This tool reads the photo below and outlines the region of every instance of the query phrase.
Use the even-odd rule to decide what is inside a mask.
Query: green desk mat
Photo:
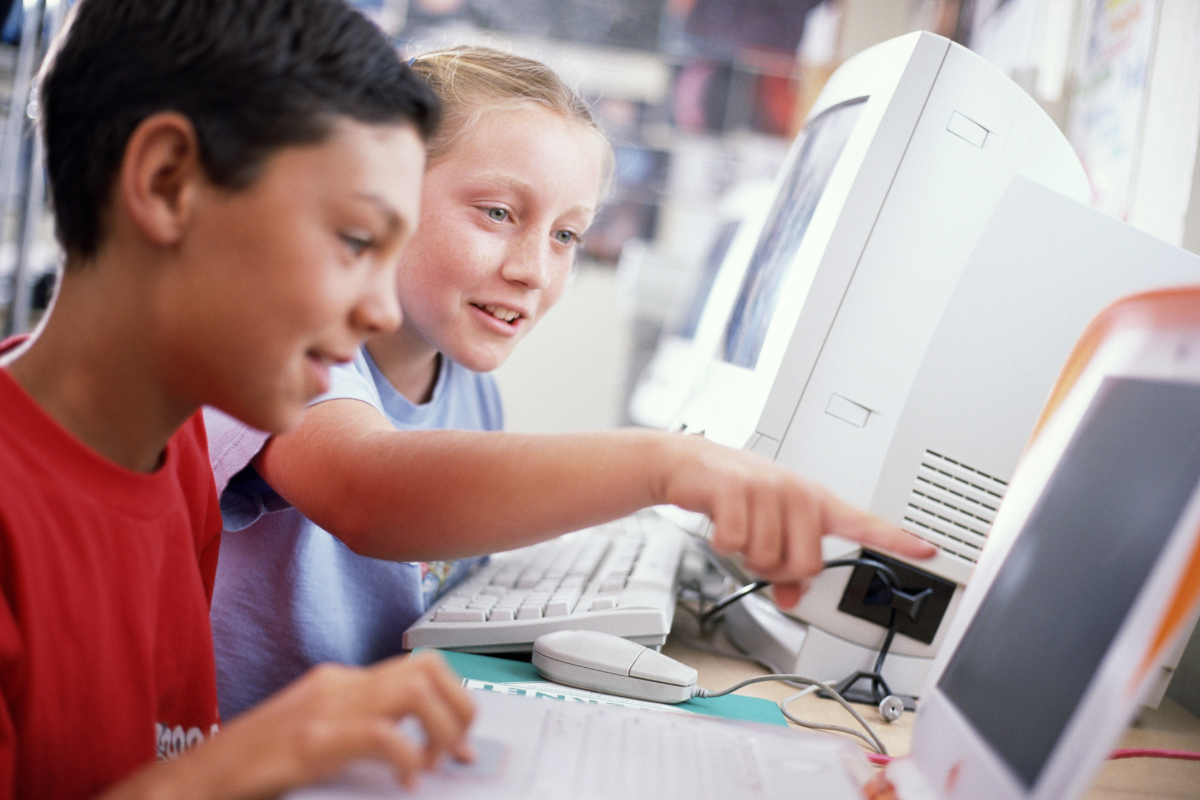
[[[471,681],[486,684],[477,688],[488,690],[491,686],[502,687],[507,684],[520,684],[545,682],[533,664],[528,661],[452,651],[440,650],[441,654],[452,668],[466,681]],[[734,694],[716,698],[695,698],[673,706],[678,709],[713,716],[786,726],[787,722],[777,704],[765,699]],[[535,695],[550,696],[535,690],[519,690],[515,693]]]

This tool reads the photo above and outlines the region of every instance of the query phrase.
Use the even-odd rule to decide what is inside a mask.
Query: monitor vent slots
[[[933,451],[926,450],[917,473],[904,515],[905,528],[939,547],[946,553],[973,564],[977,561],[1007,487],[1006,482]]]

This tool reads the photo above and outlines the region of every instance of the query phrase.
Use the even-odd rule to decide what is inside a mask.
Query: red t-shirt
[[[172,756],[212,735],[219,724],[209,612],[221,523],[201,414],[197,413],[169,441],[163,466],[151,475],[135,473],[113,463],[83,445],[37,406],[4,368],[0,373],[0,798],[78,798],[96,794],[152,760]]]

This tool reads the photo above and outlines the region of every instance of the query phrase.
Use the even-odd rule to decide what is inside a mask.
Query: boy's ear
[[[157,244],[167,246],[175,243],[187,226],[199,187],[198,182],[205,179],[195,130],[187,116],[174,112],[161,112],[145,118],[135,129],[127,143],[118,179],[118,198],[134,226],[148,239]]]

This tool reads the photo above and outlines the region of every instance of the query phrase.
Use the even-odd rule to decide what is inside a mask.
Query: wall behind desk
[[[631,349],[631,316],[622,310],[614,268],[582,263],[561,299],[516,348],[512,356],[495,373],[504,402],[507,430],[521,432],[556,432],[611,428],[622,419],[628,356]]]

